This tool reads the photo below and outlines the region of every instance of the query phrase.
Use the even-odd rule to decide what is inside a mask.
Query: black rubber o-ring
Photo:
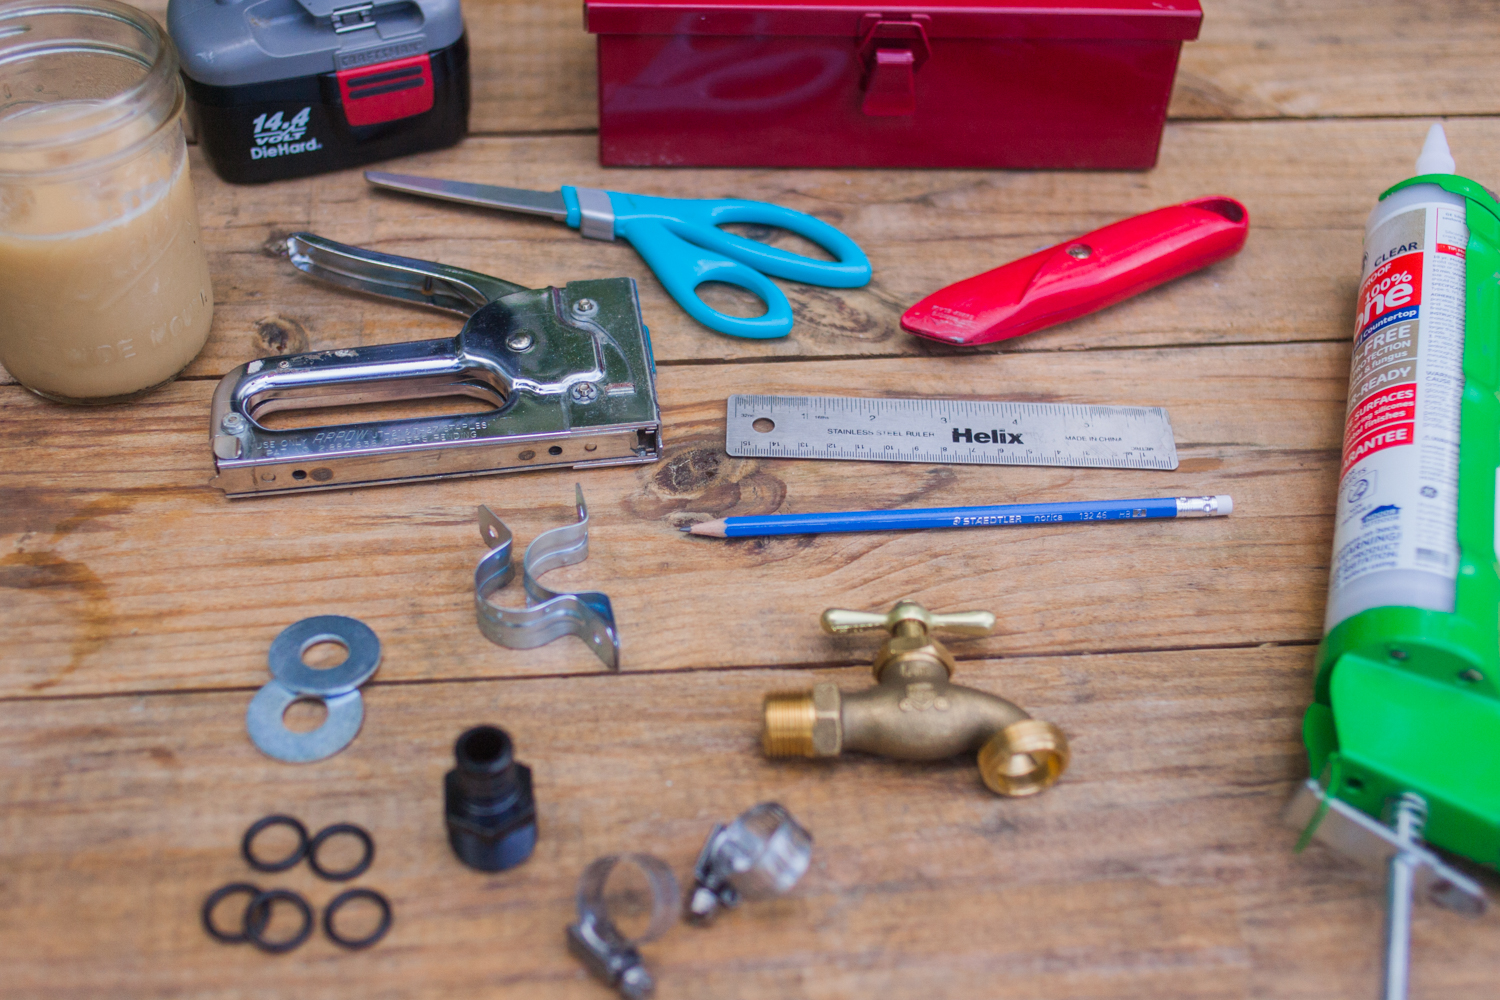
[[[312,909],[304,898],[291,890],[273,889],[257,894],[246,908],[244,932],[246,938],[262,950],[271,953],[284,953],[301,945],[311,935],[315,922]],[[283,941],[269,941],[260,936],[270,922],[271,908],[276,900],[287,900],[302,912],[303,925],[295,935]]]
[[[393,917],[390,902],[381,894],[368,888],[355,888],[344,892],[331,901],[325,909],[323,920],[325,934],[338,945],[349,950],[357,950],[370,947],[382,939],[391,927]],[[347,903],[358,898],[370,899],[382,910],[382,917],[379,925],[372,933],[361,939],[350,939],[342,937],[335,929],[334,922],[335,913]]]
[[[259,887],[248,883],[232,883],[221,887],[209,895],[203,904],[201,915],[203,927],[210,936],[221,943],[230,944],[245,943],[248,939],[243,929],[245,920],[242,915],[241,930],[237,935],[224,932],[213,923],[212,913],[219,903],[228,896],[241,892],[248,894],[253,902],[262,892]]]
[[[346,881],[354,878],[365,872],[373,863],[375,846],[371,835],[361,827],[350,823],[336,823],[324,828],[313,837],[307,851],[307,858],[314,871],[323,878],[333,881]],[[320,864],[318,854],[321,847],[328,839],[339,834],[348,834],[354,836],[363,842],[364,853],[361,859],[352,867],[343,871],[329,871]]]
[[[308,833],[305,826],[296,818],[279,814],[264,817],[253,824],[246,832],[242,840],[242,856],[253,869],[268,873],[279,872],[293,867],[308,853],[309,847]],[[294,851],[285,858],[270,862],[260,860],[253,854],[252,845],[255,838],[262,830],[274,825],[284,825],[294,830],[298,837],[298,845]]]

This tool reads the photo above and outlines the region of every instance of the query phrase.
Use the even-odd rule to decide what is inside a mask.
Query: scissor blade
[[[559,221],[566,221],[568,210],[561,191],[548,192],[470,183],[375,171],[365,171],[365,179],[376,187],[482,207],[547,216]]]

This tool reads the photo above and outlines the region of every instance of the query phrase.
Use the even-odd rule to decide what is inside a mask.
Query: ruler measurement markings
[[[768,457],[979,465],[983,464],[1176,469],[1176,455],[1168,416],[1162,408],[1116,407],[1100,404],[1049,403],[906,398],[754,396],[732,396],[726,445],[730,454],[739,457]],[[973,441],[962,451],[938,444],[949,433],[984,438],[1028,434],[1032,438],[1016,450],[1013,442],[994,443],[998,451],[981,450],[988,440]],[[769,415],[775,425],[768,434],[753,430],[752,423]],[[1011,428],[1003,435],[996,429],[1002,425]],[[913,435],[927,442],[902,440]]]

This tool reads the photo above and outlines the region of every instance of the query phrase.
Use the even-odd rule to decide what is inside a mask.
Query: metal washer
[[[373,630],[359,620],[340,615],[325,615],[303,619],[284,629],[273,641],[268,652],[269,669],[273,677],[285,688],[302,695],[336,696],[353,691],[371,677],[378,667],[381,656],[381,644]],[[303,664],[302,656],[312,645],[326,641],[336,642],[346,647],[348,654],[344,662],[330,669],[315,669]]]
[[[277,681],[270,681],[254,696],[247,711],[246,723],[249,736],[258,748],[271,757],[291,763],[311,762],[329,757],[346,747],[360,731],[363,719],[362,697],[357,690],[332,696],[301,693],[291,690]],[[292,703],[302,698],[313,698],[325,704],[327,716],[322,725],[310,732],[296,733],[286,728],[282,715]]]

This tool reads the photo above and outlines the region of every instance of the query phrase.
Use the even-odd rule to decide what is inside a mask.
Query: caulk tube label
[[[1466,223],[1463,206],[1433,201],[1409,203],[1373,226],[1368,234],[1351,362],[1326,629],[1369,607],[1400,605],[1452,611],[1457,564],[1456,514],[1464,333]]]

